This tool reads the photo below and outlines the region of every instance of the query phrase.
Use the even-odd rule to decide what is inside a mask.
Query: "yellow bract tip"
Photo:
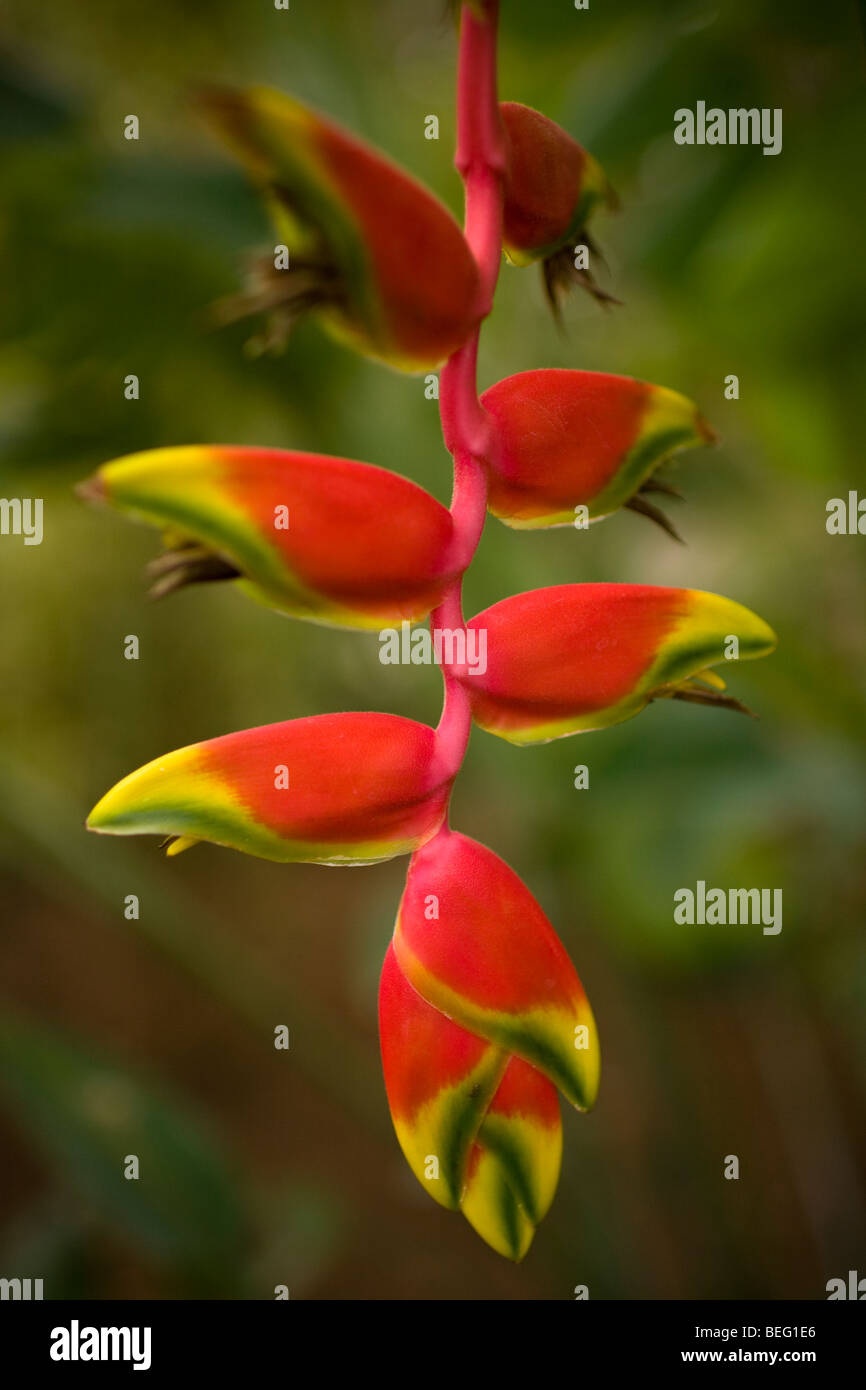
[[[166,848],[166,856],[169,857],[175,856],[192,847],[200,842],[197,838],[188,836],[179,836],[169,842]]]
[[[714,671],[706,667],[704,670],[697,672],[693,679],[697,680],[720,691],[726,690],[726,681]]]

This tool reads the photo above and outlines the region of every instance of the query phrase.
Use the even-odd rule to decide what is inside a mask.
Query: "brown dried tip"
[[[76,496],[86,502],[93,504],[104,504],[106,500],[106,493],[103,481],[98,473],[74,485],[73,490]]]
[[[637,494],[624,504],[626,508],[646,517],[651,520],[662,529],[673,539],[684,545],[683,539],[665,514],[640,494],[648,490],[663,491],[674,496],[680,496],[675,491],[662,484],[651,489],[644,485]]]
[[[643,494],[650,493],[656,493],[663,494],[684,501],[684,495],[675,487],[661,479],[654,477],[645,481],[639,489],[639,492]]]
[[[224,297],[212,306],[211,316],[214,323],[223,326],[260,314],[265,316],[265,330],[250,344],[256,354],[282,350],[298,320],[309,311],[328,305],[337,306],[344,302],[343,288],[337,271],[325,258],[291,257],[289,269],[278,269],[269,255],[256,255],[248,259],[242,288],[238,293]]]
[[[198,87],[192,94],[192,106],[211,127],[215,126],[224,135],[231,133],[235,138],[242,139],[249,119],[249,103],[245,94],[242,90],[231,87],[212,84]]]
[[[561,304],[564,298],[574,287],[579,287],[589,293],[604,307],[623,304],[621,300],[600,288],[589,270],[575,268],[573,246],[570,239],[569,244],[561,248],[546,259],[542,264],[542,272],[546,296],[557,323],[562,326]],[[600,252],[584,230],[576,234],[574,241],[587,247],[592,258],[604,262]]]
[[[697,427],[700,434],[705,443],[709,445],[714,445],[719,443],[721,438],[718,432],[700,415],[697,419]]]
[[[760,717],[741,702],[733,697],[718,691],[691,689],[684,689],[668,692],[670,698],[706,705],[715,706],[732,710],[756,719]]]
[[[156,557],[146,568],[147,576],[156,580],[148,590],[148,596],[153,599],[160,599],[181,588],[195,583],[227,580],[239,577],[240,572],[230,561],[198,544],[191,543]]]

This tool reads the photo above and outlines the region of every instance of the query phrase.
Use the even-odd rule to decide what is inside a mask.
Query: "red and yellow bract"
[[[488,464],[488,505],[491,512],[512,527],[524,529],[578,524],[603,518],[626,504],[646,485],[659,465],[677,451],[713,441],[714,435],[692,402],[677,392],[622,376],[561,369],[527,371],[501,381],[484,392],[480,401],[494,422],[494,442]]]
[[[561,1160],[562,1132],[555,1085],[580,1109],[590,1108],[597,1093],[600,1057],[594,1020],[579,978],[546,916],[516,874],[488,849],[454,832],[441,834],[413,858],[380,985],[380,1036],[386,1085],[396,1132],[406,1158],[424,1188],[445,1207],[458,1208],[499,1253],[521,1259],[553,1198]]]
[[[505,186],[503,241],[509,259],[519,266],[547,258],[584,232],[589,219],[599,205],[615,205],[615,198],[600,164],[556,123],[534,109],[517,102],[501,102],[500,111],[507,137],[507,172]]]
[[[195,543],[195,563],[204,549],[237,570],[239,586],[253,597],[287,614],[333,625],[372,629],[426,617],[458,574],[461,562],[450,511],[414,482],[377,466],[341,458],[291,451],[233,446],[191,446],[144,451],[106,464],[82,489],[129,515],[164,528],[182,563],[184,549]]]
[[[639,585],[586,583],[556,586],[509,597],[476,616],[467,626],[486,631],[487,667],[484,673],[460,674],[477,724],[518,745],[543,742],[573,733],[601,729],[630,718],[655,698],[693,693],[695,680],[718,692],[725,684],[709,667],[764,656],[774,649],[777,638],[767,624],[744,606],[717,595],[694,590]]]
[[[156,563],[169,581],[233,577],[256,597],[295,616],[360,627],[430,614],[431,627],[463,629],[460,580],[478,542],[487,507],[513,527],[561,525],[583,506],[589,521],[636,502],[661,460],[712,436],[686,397],[629,378],[570,371],[531,371],[499,382],[478,399],[476,372],[480,320],[489,311],[503,247],[518,264],[541,258],[550,298],[590,215],[613,195],[601,168],[565,131],[531,108],[496,100],[496,0],[474,0],[461,9],[457,164],[466,185],[466,233],[425,190],[368,147],[287,97],[265,89],[208,95],[205,107],[262,190],[291,254],[284,287],[269,270],[265,300],[292,317],[314,308],[333,332],[359,350],[405,369],[445,363],[439,383],[443,432],[455,463],[450,511],[404,478],[349,459],[272,450],[209,446],[153,451],[107,464],[85,491],[165,530],[173,551]],[[661,696],[732,705],[713,664],[764,655],[776,644],[770,627],[746,608],[711,593],[625,584],[568,584],[509,597],[471,620],[486,636],[486,669],[444,664],[445,702],[437,729],[384,713],[338,713],[294,720],[198,743],[155,760],[118,783],[93,809],[87,825],[100,833],[168,835],[170,854],[205,839],[269,859],[355,865],[411,853],[407,881],[380,981],[379,1020],[385,1083],[398,1140],[415,1175],[441,1206],[459,1210],[494,1251],[521,1259],[554,1196],[563,1145],[557,1088],[579,1110],[591,1108],[599,1085],[600,1053],[595,1021],[578,974],[542,909],[515,873],[489,849],[451,830],[446,819],[452,784],[465,756],[471,721],[518,744],[614,725]]]
[[[278,230],[303,275],[303,292],[329,329],[348,345],[406,371],[434,367],[460,346],[490,307],[483,301],[477,265],[453,216],[425,188],[368,145],[285,94],[257,86],[243,91],[214,89],[202,94],[203,111],[267,196]],[[288,293],[292,267],[285,273]]]
[[[167,754],[127,776],[101,799],[88,818],[89,829],[114,835],[153,834],[176,837],[173,852],[203,839],[270,860],[347,864],[374,862],[412,851],[436,833],[443,821],[452,778],[442,766],[434,729],[391,714],[354,712],[311,716],[214,738]]]
[[[461,1025],[532,1063],[545,1073],[579,1109],[593,1105],[598,1083],[598,1047],[594,1020],[583,987],[559,939],[535,899],[516,874],[490,850],[462,835],[453,832],[441,835],[413,857],[393,936],[396,959],[406,978],[425,999]]]

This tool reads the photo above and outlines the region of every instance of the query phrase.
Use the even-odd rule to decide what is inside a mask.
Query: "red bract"
[[[440,413],[455,472],[450,511],[406,479],[351,459],[265,449],[207,446],[148,451],[105,465],[84,492],[165,529],[169,551],[152,566],[162,591],[198,579],[232,578],[256,597],[294,616],[361,628],[426,615],[441,633],[445,700],[437,729],[384,713],[338,713],[293,720],[205,741],[158,758],[119,782],[94,808],[87,825],[101,833],[168,835],[170,855],[204,839],[269,859],[355,865],[411,853],[407,882],[380,980],[379,1017],[385,1083],[398,1140],[413,1171],[440,1206],[459,1210],[494,1251],[522,1258],[554,1196],[563,1145],[557,1089],[579,1110],[591,1108],[599,1086],[600,1052],[594,1017],[570,957],[529,889],[493,851],[449,829],[447,815],[452,784],[464,758],[471,721],[518,744],[616,724],[661,696],[738,708],[712,665],[766,654],[776,641],[769,627],[741,604],[696,590],[619,584],[569,584],[512,596],[463,624],[460,579],[478,543],[487,507],[512,527],[584,524],[627,505],[667,524],[643,494],[670,489],[653,472],[670,454],[712,437],[693,404],[672,391],[628,378],[576,371],[531,371],[508,377],[477,398],[478,322],[490,308],[503,249],[518,265],[541,259],[552,299],[563,274],[595,284],[571,259],[593,212],[613,197],[601,168],[565,131],[531,108],[496,100],[497,0],[472,0],[461,7],[457,156],[466,196],[465,235],[426,190],[338,127],[275,92],[211,93],[205,108],[264,193],[290,254],[290,272],[260,271],[255,293],[230,308],[275,307],[285,329],[302,310],[315,309],[331,331],[358,350],[402,367],[430,366],[448,354],[440,379]]]
[[[591,271],[575,264],[575,251],[580,243],[592,253],[594,249],[586,227],[599,206],[616,207],[616,198],[599,163],[564,130],[540,112],[516,102],[501,102],[500,111],[507,138],[507,172],[505,182],[503,239],[508,258],[517,266],[542,261],[548,293],[555,306],[558,290],[571,279],[603,299],[611,298],[598,290]]]
[[[104,833],[122,835],[149,833],[173,837],[170,854],[204,839],[271,860],[334,863],[372,862],[412,851],[435,833],[443,821],[451,778],[443,764],[433,729],[410,720],[379,713],[341,713],[294,720],[216,738],[169,753],[127,776],[104,796],[90,814],[88,828]]]
[[[562,1134],[555,1086],[580,1110],[592,1107],[598,1087],[600,1054],[593,1016],[577,973],[544,913],[516,874],[491,851],[462,835],[444,832],[413,856],[380,984],[380,1034],[385,1080],[396,1134],[410,1166],[428,1192],[445,1207],[458,1208],[493,1247],[510,1258],[521,1259],[553,1197],[560,1165]]]
[[[487,462],[489,511],[510,526],[523,529],[565,525],[584,526],[625,506],[666,523],[644,494],[672,490],[653,478],[657,468],[678,451],[712,441],[715,436],[692,402],[673,391],[626,377],[593,372],[550,369],[525,372],[501,381],[484,392],[480,400],[494,423],[494,442]]]
[[[561,1121],[556,1089],[539,1070],[462,1028],[420,996],[401,973],[392,944],[385,955],[379,994],[380,1036],[385,1083],[395,1131],[408,1164],[428,1193],[443,1207],[461,1211],[477,1231],[498,1252],[512,1259],[522,1258],[555,1193],[562,1153]]]
[[[435,365],[463,343],[488,307],[483,301],[477,267],[464,238],[450,214],[429,192],[369,146],[284,94],[262,87],[246,91],[212,90],[202,95],[202,109],[263,191],[290,256],[288,271],[268,269],[261,300],[279,306],[281,293],[287,328],[300,311],[315,310],[334,334],[357,349],[411,371]],[[248,307],[258,308],[254,295]]]
[[[576,732],[601,729],[630,718],[654,699],[666,696],[737,707],[723,692],[726,683],[709,668],[765,655],[773,650],[777,638],[765,622],[741,605],[717,595],[691,590],[627,584],[572,584],[527,592],[504,600],[474,618],[468,626],[486,635],[486,671],[460,673],[476,720],[487,730],[518,744],[542,742]]]
[[[466,837],[453,833],[439,835],[427,848],[414,854],[394,933],[394,952],[405,977],[422,996],[458,1023],[538,1066],[577,1108],[587,1109],[595,1099],[598,1071],[598,1049],[594,1022],[581,982],[557,936],[535,899],[508,865],[489,850]],[[576,1046],[577,1029],[586,1028],[585,1046]]]
[[[424,490],[397,474],[352,460],[288,451],[227,446],[189,446],[147,451],[106,464],[80,488],[83,495],[168,530],[171,544],[166,554],[151,564],[158,595],[200,580],[233,579],[254,598],[291,615],[334,625],[367,628],[426,617],[465,564],[450,512]]]

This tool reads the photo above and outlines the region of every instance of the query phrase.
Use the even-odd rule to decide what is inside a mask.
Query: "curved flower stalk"
[[[644,494],[671,489],[655,472],[673,453],[713,438],[695,406],[677,393],[628,378],[578,371],[530,371],[505,379],[478,396],[476,370],[480,323],[492,301],[504,245],[515,261],[539,260],[550,270],[610,190],[596,163],[545,116],[496,97],[497,0],[472,0],[461,7],[456,162],[465,186],[465,231],[414,181],[330,123],[271,91],[210,95],[208,109],[262,189],[296,255],[294,287],[269,298],[289,318],[310,307],[355,348],[402,367],[433,364],[448,353],[440,381],[441,429],[455,469],[450,510],[407,479],[358,461],[278,450],[208,446],[149,451],[107,464],[83,488],[85,495],[163,529],[168,550],[153,566],[161,592],[198,580],[231,579],[255,597],[292,616],[359,628],[429,615],[432,628],[488,637],[486,672],[472,671],[443,649],[444,708],[436,730],[388,713],[355,712],[312,716],[208,740],[157,759],[123,779],[98,802],[87,823],[98,833],[161,835],[174,855],[203,839],[268,859],[346,865],[411,854],[405,888],[380,981],[379,1022],[386,1089],[398,1140],[417,1179],[440,1205],[462,1214],[494,1251],[520,1260],[553,1199],[563,1148],[558,1093],[581,1112],[592,1108],[599,1087],[600,1051],[595,1021],[578,974],[542,909],[515,873],[490,850],[449,828],[448,805],[473,722],[517,744],[528,744],[619,723],[660,697],[742,709],[713,666],[768,653],[776,637],[763,621],[736,602],[693,590],[622,584],[569,584],[508,597],[464,625],[460,588],[489,510],[515,528],[561,525],[582,511],[589,522],[627,506],[659,519]]]

